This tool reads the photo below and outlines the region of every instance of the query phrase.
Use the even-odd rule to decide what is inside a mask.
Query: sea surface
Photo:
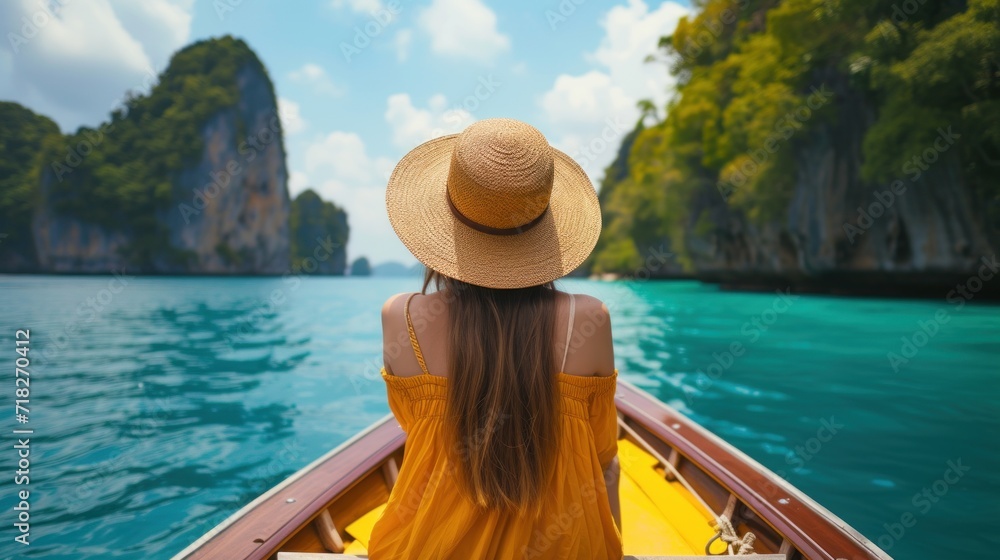
[[[388,413],[385,388],[377,372],[381,364],[380,305],[392,293],[420,290],[417,278],[197,278],[0,276],[0,359],[6,362],[0,410],[6,435],[0,456],[1,558],[102,559],[167,559],[259,494]],[[619,375],[679,409],[783,477],[900,559],[991,558],[998,551],[1000,500],[1000,307],[972,302],[960,308],[945,300],[893,300],[726,292],[694,282],[601,282],[562,280],[558,288],[601,297],[610,307]],[[16,330],[30,329],[28,423],[19,425],[15,416]],[[29,484],[15,485],[17,454],[12,429],[31,428]],[[15,491],[30,491],[30,546],[15,543]]]

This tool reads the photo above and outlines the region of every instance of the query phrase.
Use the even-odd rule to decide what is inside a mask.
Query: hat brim
[[[597,195],[589,178],[581,167],[565,153],[554,149],[554,179],[548,209],[537,224],[526,231],[512,235],[500,235],[481,232],[459,221],[452,213],[448,205],[446,188],[453,147],[459,135],[453,134],[428,141],[410,151],[396,166],[387,184],[386,201],[389,220],[398,237],[416,258],[426,266],[444,275],[472,284],[489,288],[508,289],[539,285],[561,278],[581,265],[594,249],[601,231],[601,214]]]

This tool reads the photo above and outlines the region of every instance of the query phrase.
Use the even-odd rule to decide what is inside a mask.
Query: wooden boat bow
[[[775,555],[786,560],[892,560],[885,552],[829,511],[753,459],[672,408],[627,381],[619,379],[616,400],[620,421],[620,449],[648,456],[646,479],[654,469],[657,480],[685,484],[714,516],[725,513],[738,533],[753,532],[755,551]],[[406,436],[390,413],[248,504],[175,556],[175,560],[220,559],[277,560],[291,552],[307,553],[344,552],[347,547],[363,550],[360,539],[344,529],[361,518],[370,518],[387,499],[394,479],[396,465],[401,464]],[[628,524],[622,534],[628,550]]]

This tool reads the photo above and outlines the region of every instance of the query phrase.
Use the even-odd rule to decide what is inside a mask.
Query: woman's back
[[[463,463],[490,440],[489,434],[477,434],[468,445],[453,447],[446,421],[450,384],[462,382],[453,378],[448,365],[456,362],[449,346],[456,338],[448,330],[454,301],[445,290],[426,295],[401,294],[388,300],[383,309],[384,361],[383,377],[386,383],[390,407],[408,436],[406,451],[398,480],[385,510],[373,530],[369,552],[373,558],[621,558],[621,537],[612,508],[618,497],[609,495],[606,473],[612,469],[617,451],[617,419],[614,402],[617,373],[613,364],[610,322],[606,307],[596,298],[551,291],[555,298],[552,348],[558,362],[550,369],[557,400],[553,418],[557,444],[545,472],[537,474],[542,483],[530,514],[479,505],[461,488]]]
[[[611,376],[614,372],[614,364],[609,311],[602,301],[588,295],[556,292],[555,328],[552,344],[561,359],[565,352],[565,364],[558,369],[571,375],[588,376]],[[448,330],[449,296],[439,291],[424,295],[420,294],[410,299],[408,309],[423,357],[430,374],[448,377]],[[423,373],[411,345],[404,313],[408,298],[413,294],[406,293],[395,295],[387,300],[382,310],[383,338],[383,360],[392,375],[407,377]],[[573,309],[573,326],[569,326],[571,302]],[[573,337],[567,350],[567,336]]]

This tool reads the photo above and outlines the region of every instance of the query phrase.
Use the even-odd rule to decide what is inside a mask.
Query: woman
[[[622,558],[618,488],[615,394],[616,383],[609,312],[597,298],[557,291],[552,282],[577,268],[594,249],[602,222],[596,194],[585,172],[567,155],[550,147],[540,132],[523,122],[492,118],[472,125],[460,134],[431,140],[410,151],[398,164],[387,185],[387,212],[396,234],[427,270],[422,292],[393,296],[383,306],[384,366],[382,370],[391,409],[408,436],[403,463],[385,509],[373,529],[369,546],[370,559]]]

